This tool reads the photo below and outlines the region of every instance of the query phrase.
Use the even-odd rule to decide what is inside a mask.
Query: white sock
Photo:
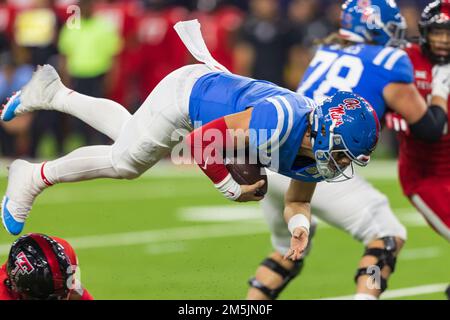
[[[62,88],[55,96],[52,104],[57,111],[63,112],[71,115],[81,120],[98,131],[106,135],[115,141],[119,135],[125,123],[131,118],[131,114],[121,105],[111,100],[91,97],[76,92],[67,88]]]
[[[357,293],[356,295],[355,293],[354,300],[378,300],[378,298],[372,295],[363,293]]]
[[[59,183],[66,182],[75,182],[95,179],[98,178],[110,178],[121,179],[121,178],[114,168],[111,161],[111,146],[92,146],[90,147],[84,147],[76,150],[64,157],[42,164],[39,173],[38,172],[40,180],[48,186]]]

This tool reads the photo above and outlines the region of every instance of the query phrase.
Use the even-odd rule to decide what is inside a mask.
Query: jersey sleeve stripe
[[[384,66],[387,70],[392,70],[396,63],[397,63],[399,59],[406,55],[406,52],[402,51],[403,50],[398,49],[395,53],[391,55]]]
[[[389,47],[387,48],[385,48],[379,52],[379,53],[375,58],[373,61],[374,64],[380,66],[387,57],[390,54],[396,49]]]
[[[288,126],[286,131],[280,142],[281,147],[284,143],[285,143],[289,136],[292,130],[293,126],[293,116],[294,112],[292,106],[286,98],[282,96],[280,96],[280,99],[281,101],[284,105],[287,110],[288,114]]]
[[[258,147],[259,149],[268,150],[270,149],[271,152],[278,150],[280,146],[280,136],[285,126],[285,112],[282,105],[281,104],[278,99],[272,98],[268,98],[267,101],[268,101],[274,105],[277,111],[278,117],[277,127],[274,133],[268,141],[262,144]]]

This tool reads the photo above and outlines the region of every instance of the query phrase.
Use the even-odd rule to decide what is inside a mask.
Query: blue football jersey
[[[333,96],[337,91],[347,91],[357,93],[367,100],[372,105],[380,119],[384,116],[387,106],[384,100],[383,91],[386,86],[391,83],[414,83],[413,66],[408,56],[403,50],[390,47],[364,44],[358,44],[344,48],[338,45],[328,45],[320,47],[306,72],[298,90],[301,94],[311,98],[318,103],[329,97]]]
[[[249,127],[250,131],[250,152],[266,167],[271,170],[295,179],[312,182],[318,182],[324,180],[318,173],[314,160],[297,156],[308,124],[308,116],[316,105],[312,100],[299,94],[265,81],[261,81],[222,72],[212,72],[200,78],[193,87],[190,98],[189,112],[192,123],[197,127],[222,117],[241,112],[249,108],[254,107]]]

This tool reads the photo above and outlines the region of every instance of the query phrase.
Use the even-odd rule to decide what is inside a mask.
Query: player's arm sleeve
[[[441,107],[432,105],[427,110],[424,116],[417,122],[411,125],[410,126],[410,130],[413,135],[417,138],[430,143],[436,142],[440,140],[443,135],[447,132],[448,118],[447,114],[445,112]]]
[[[216,186],[228,178],[229,177],[229,173],[223,161],[224,155],[223,151],[228,147],[232,145],[232,138],[230,135],[225,118],[222,117],[211,122],[193,131],[186,137],[186,141],[191,153],[191,157],[200,168],[211,180]]]

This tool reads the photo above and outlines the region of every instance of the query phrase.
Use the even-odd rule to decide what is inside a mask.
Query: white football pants
[[[159,160],[169,154],[171,150],[179,141],[173,139],[174,132],[186,133],[193,130],[189,115],[189,100],[193,86],[200,77],[212,71],[203,64],[184,66],[173,72],[161,81],[134,115],[129,114],[124,107],[110,100],[89,97],[69,90],[60,91],[55,98],[55,110],[64,112],[74,116],[85,122],[97,130],[107,135],[116,142],[111,146],[96,146],[84,147],[76,150],[64,157],[47,163],[44,168],[46,177],[51,183],[74,182],[100,178],[134,179],[156,164]]]

